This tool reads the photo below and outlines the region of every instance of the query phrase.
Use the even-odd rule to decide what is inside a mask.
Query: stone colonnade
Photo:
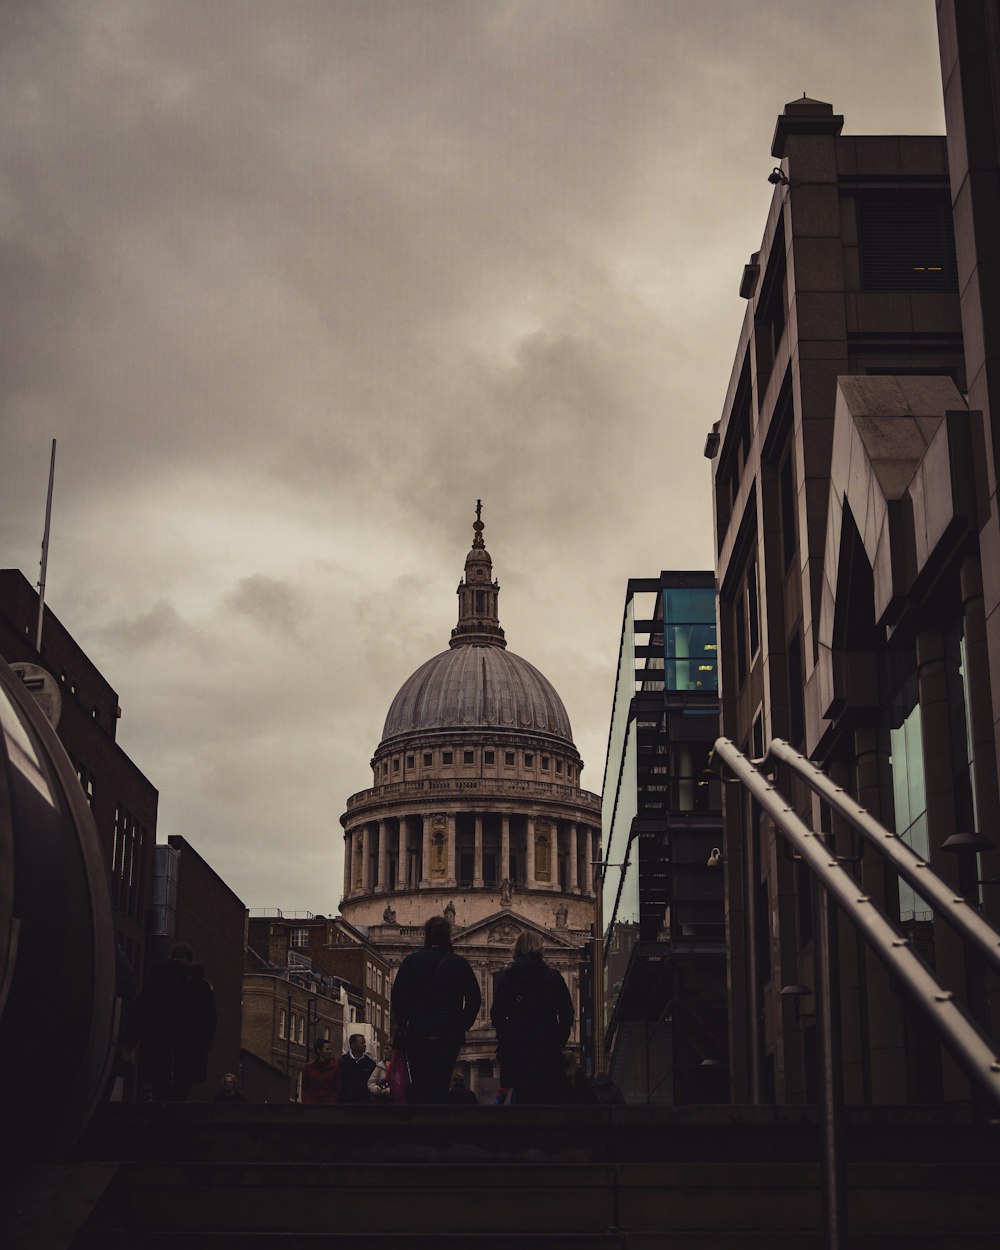
[[[345,865],[344,898],[438,886],[446,887],[499,888],[505,880],[526,889],[555,890],[593,898],[592,864],[600,850],[599,829],[592,824],[535,813],[459,811],[385,817],[356,824],[345,831]]]

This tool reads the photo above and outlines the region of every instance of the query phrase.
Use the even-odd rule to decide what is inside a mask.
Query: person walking
[[[565,1077],[562,1049],[570,1035],[574,1019],[572,998],[560,972],[544,962],[542,940],[536,932],[521,933],[515,945],[513,963],[496,976],[491,1019],[497,1034],[501,1084],[512,1088],[516,1105],[558,1104],[564,1101]]]
[[[354,1034],[349,1037],[349,1050],[339,1059],[339,1069],[342,1087],[339,1099],[340,1104],[368,1104],[371,1100],[368,1088],[368,1082],[376,1066],[374,1061],[366,1052],[366,1040],[364,1034]]]
[[[388,1104],[393,1101],[389,1081],[389,1070],[392,1054],[391,1047],[386,1045],[383,1050],[383,1058],[375,1064],[367,1083],[367,1088],[372,1102],[379,1104]]]
[[[323,1104],[334,1104],[341,1100],[342,1081],[340,1067],[334,1056],[333,1047],[328,1039],[317,1039],[314,1044],[313,1057],[303,1068],[302,1079],[302,1103],[310,1105]]]
[[[452,1073],[467,1030],[472,1027],[479,1013],[482,1000],[478,980],[469,963],[452,949],[450,924],[444,916],[433,916],[424,925],[424,948],[408,955],[400,965],[392,984],[391,1005],[397,1041],[405,1047],[411,1081],[410,1102],[445,1105]]]
[[[207,1081],[207,1054],[213,1040],[217,1021],[214,994],[201,966],[194,963],[193,949],[185,943],[175,943],[168,960],[153,967],[148,975],[137,1006],[141,1080],[150,1087],[153,1101],[186,1101],[193,1086]]]
[[[234,1073],[226,1073],[223,1077],[219,1089],[214,1096],[213,1101],[227,1103],[246,1103],[247,1099],[239,1089],[237,1077]]]

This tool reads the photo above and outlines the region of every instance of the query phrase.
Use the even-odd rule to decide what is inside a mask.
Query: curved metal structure
[[[111,895],[97,830],[75,771],[51,724],[8,665],[0,659],[0,1095],[7,1148],[23,1159],[65,1158],[91,1118],[107,1086],[114,1059],[117,1030],[115,935]]]

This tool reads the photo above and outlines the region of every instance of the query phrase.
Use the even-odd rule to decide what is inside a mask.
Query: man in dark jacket
[[[147,977],[138,1005],[140,1068],[144,1082],[150,1086],[154,1101],[186,1101],[193,1086],[207,1080],[207,1057],[216,1029],[216,1010],[213,992],[200,965],[195,964],[192,948],[184,943],[175,943],[168,960],[153,967]]]
[[[523,932],[515,944],[513,964],[496,976],[491,1019],[497,1033],[501,1084],[513,1088],[513,1099],[518,1104],[557,1104],[563,1102],[566,1082],[562,1052],[572,1030],[574,1011],[570,993],[560,973],[543,961],[541,938],[534,932]]]
[[[341,1089],[338,1100],[340,1104],[368,1104],[371,1100],[368,1088],[368,1081],[376,1066],[374,1061],[366,1052],[366,1040],[363,1034],[354,1034],[349,1037],[349,1050],[339,1059],[339,1069],[341,1081]]]
[[[452,950],[450,926],[445,916],[433,916],[424,925],[425,947],[407,956],[400,966],[392,985],[391,1006],[399,1040],[404,1043],[411,1079],[410,1101],[415,1103],[446,1104],[452,1072],[466,1033],[476,1020],[482,1002],[479,983],[469,963]]]

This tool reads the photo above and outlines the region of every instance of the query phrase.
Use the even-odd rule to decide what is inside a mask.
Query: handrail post
[[[842,1167],[842,1082],[839,1010],[839,979],[836,912],[827,890],[817,881],[817,938],[815,955],[819,1041],[820,1113],[822,1196],[824,1243],[826,1250],[847,1250],[847,1235],[845,1189]]]

